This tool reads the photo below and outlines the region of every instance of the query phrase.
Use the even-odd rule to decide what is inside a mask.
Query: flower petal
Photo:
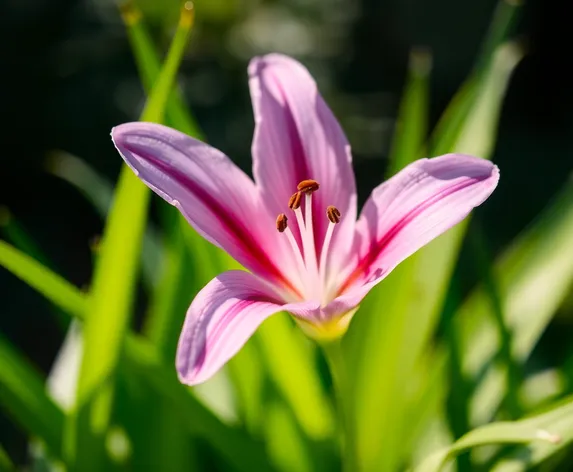
[[[278,53],[252,59],[249,67],[250,87],[256,126],[252,149],[255,181],[262,191],[263,197],[276,214],[284,212],[290,196],[296,192],[297,184],[304,179],[313,179],[319,182],[320,190],[313,194],[313,207],[315,239],[318,252],[321,248],[328,223],[325,213],[328,205],[335,205],[343,215],[332,242],[334,249],[352,237],[356,216],[356,190],[349,143],[336,119],[320,95],[315,82],[305,68],[294,60]]]
[[[177,354],[176,365],[180,381],[191,386],[205,381],[213,375],[232,357],[236,354],[265,319],[281,310],[303,312],[307,309],[317,308],[313,303],[283,304],[262,280],[248,272],[240,271],[229,271],[218,276],[206,285],[194,299],[187,313],[182,332],[180,336]]]
[[[464,219],[470,211],[488,198],[498,184],[499,169],[488,161],[470,156],[455,154],[449,154],[431,159],[418,160],[375,189],[365,205],[356,227],[355,252],[357,256],[350,274],[346,274],[338,293],[343,293],[352,287],[383,279],[399,263],[436,237]]]
[[[121,125],[112,130],[113,141],[123,158],[143,182],[169,203],[177,207],[195,229],[211,242],[222,248],[247,268],[285,286],[289,286],[283,275],[283,266],[288,266],[288,261],[277,260],[286,246],[277,236],[274,219],[262,205],[253,181],[226,156],[218,150],[173,129],[153,123],[134,122]]]

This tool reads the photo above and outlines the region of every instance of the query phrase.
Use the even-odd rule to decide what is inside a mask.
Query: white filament
[[[328,254],[333,234],[335,223],[330,222],[328,226],[320,256],[320,262],[318,260],[315,243],[312,206],[312,192],[305,193],[305,211],[304,216],[300,207],[294,210],[300,232],[302,247],[302,252],[291,230],[287,227],[284,232],[294,253],[298,270],[301,280],[302,290],[303,294],[306,299],[314,299],[321,302],[321,304],[326,304],[329,292],[326,288],[327,282],[327,274]]]

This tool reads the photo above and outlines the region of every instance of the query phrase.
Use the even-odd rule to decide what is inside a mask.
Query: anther
[[[307,193],[311,193],[316,191],[319,189],[319,185],[317,181],[310,179],[309,179],[301,181],[298,185],[297,188],[300,192]]]
[[[290,209],[295,210],[299,208],[301,203],[302,196],[302,192],[299,191],[292,195],[289,200],[288,205]]]
[[[288,225],[287,224],[288,219],[284,213],[282,213],[278,215],[276,222],[276,226],[277,230],[281,233],[285,231]]]
[[[331,205],[327,207],[327,211],[326,212],[327,216],[330,221],[330,222],[335,223],[335,224],[340,222],[341,214],[339,210],[335,207]]]

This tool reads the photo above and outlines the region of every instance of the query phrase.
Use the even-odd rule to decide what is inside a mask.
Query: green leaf
[[[260,350],[253,336],[234,357],[228,362],[227,367],[230,379],[234,387],[237,404],[238,415],[248,431],[255,436],[260,436],[262,433],[262,424],[264,421],[264,400],[263,396],[266,378],[266,373],[262,364]]]
[[[404,458],[399,455],[406,453],[400,446],[410,439],[397,436],[395,425],[406,417],[405,413],[410,409],[407,399],[402,393],[409,382],[415,381],[412,375],[419,358],[424,354],[441,313],[447,289],[467,225],[466,220],[433,241],[401,264],[365,298],[342,344],[352,367],[349,396],[353,403],[354,430],[357,437],[354,442],[359,450],[354,452],[363,469],[395,470]],[[453,143],[443,148],[451,136],[440,138],[441,153],[457,151],[456,139],[480,131],[489,144],[494,141],[499,107],[507,85],[507,78],[515,66],[520,51],[512,49],[510,54],[498,54],[483,74],[479,74],[480,82],[473,78],[469,83],[480,90],[477,101],[470,97],[458,96],[457,101],[470,101],[461,126],[455,134]],[[409,429],[403,428],[404,434],[409,435]],[[385,444],[384,448],[378,447],[381,442]],[[480,157],[490,158],[486,153]]]
[[[539,415],[512,422],[499,422],[486,425],[473,430],[459,439],[452,445],[434,453],[415,468],[413,472],[440,472],[447,462],[457,455],[467,450],[481,446],[495,444],[528,444],[528,450],[541,451],[531,464],[539,463],[538,459],[545,458],[557,452],[568,443],[573,440],[573,401],[570,400],[564,404],[553,408]],[[522,467],[526,460],[523,449],[513,457],[521,457],[521,463]],[[495,470],[526,470],[524,468],[500,468]]]
[[[10,212],[8,208],[0,207],[0,227],[6,238],[14,244],[20,249],[37,260],[42,264],[49,267],[53,267],[53,263],[47,259],[33,239],[29,237],[25,230]]]
[[[562,406],[557,408],[553,408],[550,412],[540,415],[536,418],[531,419],[532,424],[542,429],[547,430],[560,439],[558,443],[547,441],[537,441],[517,448],[506,455],[496,462],[491,469],[491,472],[521,472],[531,470],[532,467],[540,464],[552,456],[569,447],[573,441],[573,411],[571,399]]]
[[[3,446],[0,443],[0,472],[12,472],[16,471],[16,468],[12,462],[10,458],[6,452]]]
[[[238,470],[246,472],[271,470],[266,456],[262,453],[263,449],[260,445],[256,443],[243,431],[226,426],[191,395],[189,389],[178,382],[174,369],[165,369],[151,346],[143,340],[131,337],[126,345],[128,369],[138,372],[148,385],[162,393],[164,397],[170,401],[172,406],[184,420],[190,432],[207,439],[220,456],[224,458]]]
[[[105,463],[104,437],[109,423],[113,399],[113,379],[125,335],[128,329],[140,255],[141,245],[146,223],[146,216],[150,193],[127,166],[123,165],[113,203],[106,225],[93,279],[93,284],[88,311],[84,325],[84,348],[78,383],[77,409],[72,416],[68,426],[66,451],[73,470],[101,470]],[[193,11],[187,9],[189,4],[184,5],[179,23],[163,68],[142,114],[142,120],[159,122],[163,119],[164,109],[191,30]]]
[[[522,46],[515,42],[507,42],[499,46],[494,52],[490,69],[483,76],[482,82],[474,87],[479,94],[474,100],[472,108],[460,130],[452,150],[456,152],[485,157],[493,154],[497,133],[500,111],[512,72],[523,57],[524,53]]]
[[[490,28],[483,44],[482,49],[472,73],[451,101],[441,118],[433,133],[430,145],[430,155],[435,156],[451,152],[460,152],[456,146],[464,132],[463,129],[468,127],[467,122],[469,115],[474,112],[477,100],[482,100],[488,97],[484,89],[487,81],[483,79],[489,74],[495,51],[507,40],[514,24],[521,5],[520,1],[512,0],[501,0],[498,4]],[[491,98],[495,101],[501,99],[495,95]],[[482,127],[488,126],[481,123]],[[495,130],[495,126],[491,129]]]
[[[271,458],[277,471],[288,472],[294,471],[301,472],[312,472],[316,470],[312,462],[309,445],[305,440],[291,412],[285,403],[276,400],[270,402],[265,409],[265,438],[267,447]]]
[[[33,258],[37,260],[42,264],[48,267],[54,267],[53,262],[48,259],[33,239],[27,234],[25,230],[15,218],[11,214],[7,208],[0,207],[0,227],[6,238],[20,249]],[[66,329],[68,320],[66,315],[61,310],[54,306],[51,307],[60,327],[64,330]]]
[[[521,363],[528,357],[551,318],[566,296],[573,281],[573,239],[573,181],[570,180],[555,199],[541,215],[538,220],[509,247],[495,264],[493,270],[497,281],[505,324],[512,332],[511,354]],[[489,420],[495,412],[505,388],[503,367],[489,364],[500,348],[499,331],[491,311],[490,297],[484,287],[479,287],[467,300],[453,319],[462,355],[462,368],[465,376],[480,382],[473,399],[472,424],[479,424]]]
[[[150,91],[158,76],[161,69],[161,64],[158,53],[148,32],[143,22],[143,16],[133,1],[128,1],[122,5],[121,10],[122,18],[126,27],[132,48],[138,67],[141,80],[145,89]],[[165,110],[167,123],[182,132],[199,139],[204,139],[203,135],[194,118],[185,104],[182,95],[175,88],[168,97]]]
[[[191,390],[180,384],[175,375],[175,370],[171,363],[164,365],[161,361],[161,357],[149,342],[134,334],[128,333],[125,345],[125,356],[122,361],[126,363],[126,369],[135,371],[144,379],[147,385],[171,403],[184,420],[191,433],[204,438],[231,464],[238,470],[269,470],[268,463],[261,446],[251,440],[248,435],[238,430],[229,428],[222,423],[191,394]],[[33,288],[55,303],[72,316],[83,319],[85,310],[80,306],[65,303],[65,299],[50,292],[54,284],[44,284],[41,279],[27,276],[25,271],[22,278]],[[42,381],[28,381],[27,375],[16,375],[3,378],[0,382],[14,382],[15,387],[23,389],[30,385],[32,390],[36,390],[34,384]],[[57,275],[31,258],[28,263],[33,274],[41,272],[49,279],[60,279]],[[13,351],[8,349],[6,345],[0,344],[1,359],[7,359],[7,363],[16,366],[20,364],[15,356],[9,356]],[[25,391],[11,390],[0,389],[0,397],[14,391],[15,402],[26,398]],[[81,291],[69,285],[68,297],[82,297]],[[26,257],[21,252],[0,241],[0,245],[7,245],[17,256]],[[244,452],[238,452],[227,444],[234,441],[237,445],[237,449]],[[21,384],[15,381],[23,378],[27,383]],[[0,265],[5,265],[0,252]],[[40,420],[40,416],[35,416],[31,419]],[[0,376],[5,372],[0,370]],[[7,267],[10,271],[14,267]],[[52,423],[57,426],[58,421]]]
[[[274,382],[278,390],[282,394],[292,410],[301,427],[309,437],[316,440],[323,439],[331,435],[334,429],[334,422],[331,404],[322,387],[314,361],[314,346],[309,344],[302,333],[291,321],[286,314],[281,313],[274,316],[265,321],[258,331],[257,340],[261,347],[261,352],[267,365],[268,373]]]
[[[35,370],[14,348],[4,337],[0,335],[0,403],[6,411],[29,435],[37,437],[43,441],[54,456],[61,457],[62,449],[62,435],[64,420],[64,414],[46,393],[43,380]]]
[[[112,203],[114,189],[110,182],[79,158],[68,153],[60,151],[51,155],[47,164],[47,171],[67,182],[79,190],[89,203],[91,203],[101,217],[106,218]],[[141,252],[141,259],[143,280],[147,287],[153,287],[157,282],[162,250],[160,239],[156,228],[149,223],[145,231],[143,242],[143,248]]]
[[[80,290],[30,257],[4,241],[0,241],[0,265],[31,286],[38,291],[54,304],[69,313],[73,313],[78,317],[83,318],[87,307],[87,298]]]
[[[390,177],[415,160],[422,157],[424,144],[426,140],[428,131],[429,85],[429,79],[431,68],[431,54],[425,50],[413,50],[410,55],[408,75],[396,124],[396,128],[389,158],[389,166],[386,177]]]

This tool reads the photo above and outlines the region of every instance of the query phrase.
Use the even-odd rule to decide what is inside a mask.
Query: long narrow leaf
[[[47,164],[47,171],[67,182],[76,188],[96,210],[102,218],[106,218],[113,201],[113,185],[108,180],[79,158],[63,151],[52,154]],[[141,261],[143,282],[150,288],[156,285],[157,281],[161,256],[161,243],[155,227],[149,224],[145,230]]]
[[[161,362],[161,357],[148,342],[133,334],[128,334],[125,345],[125,360],[127,368],[138,372],[156,392],[171,400],[175,399],[176,410],[185,417],[185,423],[191,433],[204,438],[238,470],[249,470],[248,467],[254,466],[263,468],[254,470],[268,470],[267,462],[263,450],[246,435],[236,430],[226,433],[227,427],[191,395],[189,390],[178,382],[172,365],[165,366]],[[66,304],[64,298],[50,292],[54,284],[46,284],[39,278],[26,276],[27,273],[43,273],[47,279],[60,279],[57,275],[30,258],[27,262],[32,270],[23,273],[22,279],[33,288],[62,308],[68,314],[81,320],[84,316],[85,310],[83,304]],[[232,447],[228,449],[228,442],[234,441],[238,437],[238,448],[248,452],[248,458],[244,458],[242,453],[235,455]],[[14,352],[4,343],[2,352],[7,354],[4,358],[9,360],[9,364],[19,365],[17,358],[9,355]],[[79,298],[84,297],[79,290],[69,285],[68,296]],[[3,242],[17,256],[24,256],[21,252]],[[40,382],[33,380],[24,384],[16,383],[20,388]],[[4,262],[0,256],[0,265],[12,271],[13,267],[4,266]],[[5,392],[0,388],[0,397]],[[6,383],[14,377],[7,377]],[[26,379],[26,375],[16,377]],[[26,395],[16,395],[18,399]],[[61,437],[61,431],[57,436]]]
[[[404,91],[396,124],[396,128],[389,158],[389,166],[386,174],[389,178],[414,160],[422,157],[423,146],[427,138],[428,128],[429,100],[429,79],[431,67],[431,55],[427,50],[419,50],[411,51],[409,65],[408,76]]]
[[[498,282],[505,323],[513,332],[511,352],[518,361],[523,362],[530,353],[556,310],[565,298],[573,280],[573,242],[571,238],[573,231],[573,181],[570,180],[554,201],[531,228],[516,240],[496,263],[493,269]],[[500,348],[500,338],[496,324],[490,313],[491,309],[488,293],[482,288],[478,288],[463,305],[454,319],[463,357],[462,367],[465,375],[472,379],[481,380],[473,400],[472,422],[476,425],[489,420],[496,410],[505,387],[503,371],[498,364],[490,367],[490,362]]]
[[[403,458],[398,456],[403,451],[399,445],[405,442],[407,438],[399,438],[393,425],[399,422],[409,408],[403,393],[412,378],[412,373],[418,358],[423,353],[439,319],[449,281],[467,225],[467,220],[434,241],[404,262],[366,298],[349,331],[345,344],[353,369],[352,393],[347,394],[354,399],[358,455],[365,469],[394,470]],[[488,101],[487,107],[480,101],[475,103],[462,134],[481,131],[484,126],[493,134],[487,138],[489,143],[495,139],[495,127],[490,126],[489,119],[495,122],[507,80],[493,80],[492,77],[507,77],[517,62],[513,55],[509,58],[499,54],[487,74],[483,76],[484,85],[480,100],[492,94],[498,99]],[[386,448],[378,447],[381,441],[385,442]],[[376,411],[378,415],[372,415],[370,411]]]
[[[571,426],[573,419],[573,401],[570,399],[540,414],[517,421],[492,423],[473,430],[462,437],[449,447],[439,451],[430,456],[415,468],[415,472],[439,472],[448,461],[458,454],[474,447],[492,444],[507,444],[532,443],[537,440],[543,444],[541,450],[545,451],[544,457],[557,452],[568,442],[573,441],[573,430]],[[562,431],[566,433],[566,437],[560,436]],[[537,448],[537,445],[533,444],[529,447]],[[525,470],[519,468],[510,470]]]
[[[430,147],[430,155],[440,155],[448,152],[457,151],[456,144],[459,140],[469,116],[473,111],[476,102],[485,96],[483,88],[484,78],[489,72],[494,53],[503,42],[507,40],[514,24],[521,5],[520,1],[510,0],[500,0],[497,6],[492,23],[473,71],[469,78],[463,85],[455,96],[442,116],[432,136]]]
[[[101,249],[95,271],[89,309],[84,326],[84,352],[78,381],[77,412],[70,420],[66,452],[74,470],[100,470],[105,462],[104,438],[109,422],[113,397],[113,376],[128,326],[137,275],[139,257],[146,221],[147,207],[150,193],[128,167],[123,165],[112,206],[104,232]],[[190,32],[193,14],[186,4],[183,8],[179,26],[163,68],[142,115],[142,120],[162,122],[166,102],[172,87]]]
[[[16,468],[12,462],[10,458],[1,444],[0,445],[0,471],[3,472],[12,472],[16,471]]]
[[[161,70],[161,64],[158,53],[148,32],[143,22],[143,17],[134,1],[126,1],[121,8],[122,18],[127,29],[128,34],[144,88],[149,92],[152,88]],[[165,110],[167,123],[177,129],[191,136],[202,139],[202,133],[190,111],[185,107],[181,94],[175,88],[168,97]]]
[[[128,367],[139,373],[148,384],[164,394],[172,403],[172,407],[176,409],[181,416],[185,418],[185,423],[191,432],[205,438],[216,448],[218,453],[237,469],[245,472],[270,470],[270,466],[261,446],[257,446],[244,432],[226,426],[222,423],[208,410],[198,403],[196,399],[190,395],[187,388],[178,382],[174,370],[165,370],[153,350],[142,339],[130,338],[126,346],[127,353]]]
[[[0,265],[37,290],[48,299],[63,310],[70,313],[76,313],[78,317],[83,317],[87,307],[87,300],[85,295],[78,289],[61,277],[51,271],[30,257],[4,241],[0,241]]]
[[[46,393],[43,381],[35,370],[19,354],[4,337],[0,335],[0,405],[15,421],[23,429],[31,436],[40,438],[46,445],[51,453],[56,457],[61,457],[62,449],[62,434],[64,422],[64,414]]]
[[[258,339],[261,346],[261,351],[268,366],[269,374],[276,384],[278,389],[289,403],[298,422],[307,435],[315,440],[324,439],[332,434],[334,427],[332,407],[328,398],[322,388],[321,382],[315,366],[312,362],[312,346],[306,344],[302,334],[290,321],[285,314],[279,314],[269,319],[259,328]]]

